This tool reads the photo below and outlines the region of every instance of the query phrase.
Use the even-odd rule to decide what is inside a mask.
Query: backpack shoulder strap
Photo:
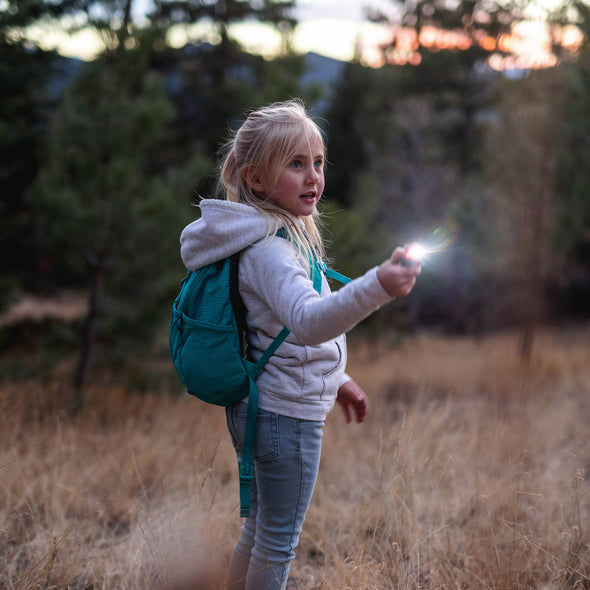
[[[280,345],[286,338],[289,335],[290,331],[288,328],[284,327],[265,351],[256,364],[254,370],[254,377],[257,377],[262,370],[265,365]]]
[[[334,270],[329,268],[324,265],[324,271],[326,275],[330,278],[338,281],[343,284],[346,284],[352,281],[352,279]]]
[[[324,262],[317,258],[308,240],[311,248],[308,259],[310,265],[312,282],[315,290],[319,293],[321,291],[322,273],[326,275],[328,278],[336,280],[342,284],[346,284],[352,281],[352,279],[332,269],[328,268]],[[277,236],[288,240],[289,236],[287,230],[282,227],[276,232]]]
[[[230,296],[230,300],[235,316],[238,327],[240,338],[240,347],[242,355],[244,354],[245,350],[244,337],[243,337],[246,332],[246,311],[247,311],[239,290],[239,265],[240,251],[230,256],[229,278]]]

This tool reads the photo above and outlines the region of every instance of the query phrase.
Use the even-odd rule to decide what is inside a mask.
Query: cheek
[[[285,174],[279,187],[282,192],[287,193],[298,192],[301,185],[300,179],[295,175],[291,175]]]

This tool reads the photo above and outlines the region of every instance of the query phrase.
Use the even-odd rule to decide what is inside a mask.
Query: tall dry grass
[[[320,477],[291,574],[301,590],[356,589],[567,589],[590,588],[589,516],[590,496],[584,473],[590,468],[590,329],[562,333],[548,332],[541,336],[531,366],[523,369],[515,361],[516,336],[508,334],[482,339],[413,338],[395,350],[358,344],[350,352],[350,370],[371,396],[370,416],[364,425],[346,425],[337,408],[327,421]],[[205,406],[190,397],[136,394],[116,386],[91,388],[84,413],[74,418],[63,412],[68,391],[58,380],[1,385],[0,400],[0,587],[8,589],[222,589],[224,570],[239,530],[236,464],[221,409]]]

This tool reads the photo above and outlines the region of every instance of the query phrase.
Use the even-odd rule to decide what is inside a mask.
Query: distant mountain
[[[316,53],[311,52],[304,55],[305,71],[300,80],[303,89],[308,89],[313,86],[320,86],[322,99],[315,104],[314,110],[323,114],[328,107],[331,100],[334,84],[341,74],[346,62],[327,57]],[[84,60],[59,56],[53,64],[53,73],[47,88],[48,95],[52,101],[57,100],[67,86],[75,80],[84,64]],[[171,69],[167,75],[167,88],[174,92],[182,82],[180,76]],[[197,46],[192,45],[184,47],[182,51],[187,55],[196,56],[207,52],[208,43]],[[247,73],[241,68],[234,74],[242,78],[247,77]]]
[[[51,101],[57,100],[61,95],[67,86],[75,80],[85,62],[83,60],[59,56],[52,62],[52,74],[46,89],[48,96]]]
[[[317,102],[314,107],[315,114],[325,114],[330,105],[332,99],[333,89],[335,83],[341,75],[343,70],[346,65],[346,62],[327,57],[316,53],[310,52],[305,55],[305,71],[300,81],[302,88],[306,89],[310,87],[319,85],[321,88],[322,99]]]

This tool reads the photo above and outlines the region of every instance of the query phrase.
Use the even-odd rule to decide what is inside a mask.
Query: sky
[[[298,22],[293,41],[295,50],[302,53],[313,51],[338,59],[349,60],[354,56],[355,47],[358,42],[373,43],[382,39],[384,34],[382,28],[365,20],[364,13],[366,5],[376,6],[390,3],[384,0],[299,0],[293,14]],[[277,32],[259,23],[250,22],[234,27],[234,34],[246,49],[262,54],[274,52],[280,45],[280,38]],[[136,0],[142,2],[147,2],[150,0]]]
[[[376,65],[382,57],[377,48],[380,43],[384,43],[391,37],[386,28],[366,21],[364,16],[367,5],[391,11],[391,2],[387,0],[299,0],[293,14],[298,22],[293,39],[293,47],[297,53],[314,52],[344,61],[352,59],[355,54],[355,48],[361,46],[364,63]],[[86,59],[93,59],[102,46],[91,31],[82,31],[74,35],[67,35],[62,31],[38,28],[32,36],[46,48],[56,48],[64,55]],[[270,56],[280,47],[280,35],[270,27],[257,22],[247,22],[232,27],[232,33],[247,51]],[[543,65],[540,46],[548,41],[542,38],[543,32],[529,28],[522,36],[518,52],[526,54],[525,63]],[[171,30],[169,40],[172,45],[178,47],[197,40],[211,40],[211,28],[204,24],[190,26],[182,26]],[[149,7],[150,0],[134,0],[134,15],[139,20]],[[499,62],[498,69],[507,67]]]
[[[313,51],[336,59],[349,60],[353,57],[356,44],[374,44],[384,38],[383,29],[364,20],[364,7],[368,4],[366,0],[299,0],[293,16],[299,21],[293,40],[294,50],[302,53]],[[40,42],[46,48],[56,48],[64,55],[86,59],[93,59],[100,46],[94,34],[89,31],[82,31],[74,35],[67,35],[61,31],[38,27],[32,31],[32,38]],[[247,50],[269,56],[280,46],[280,36],[271,28],[255,22],[248,22],[234,27],[233,34]],[[185,28],[179,27],[170,33],[172,45],[180,46],[191,40],[187,36]],[[140,17],[149,5],[149,0],[135,0],[135,15]],[[205,26],[192,29],[192,35],[207,34]],[[388,0],[368,0],[372,6]]]

